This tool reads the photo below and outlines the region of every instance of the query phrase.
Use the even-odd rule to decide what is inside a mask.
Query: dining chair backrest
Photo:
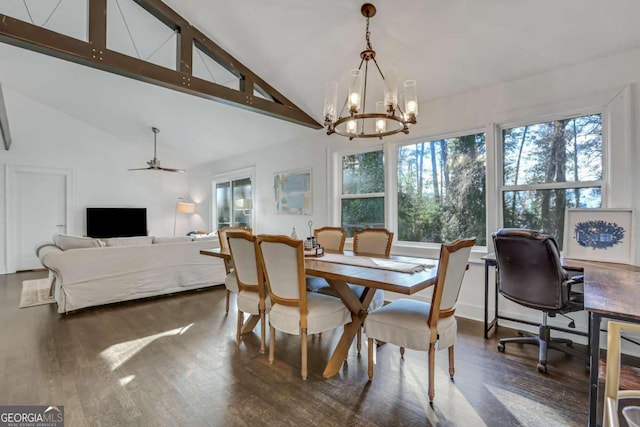
[[[377,255],[388,257],[390,254],[394,233],[384,228],[368,228],[354,231],[353,250],[356,255],[362,254]]]
[[[471,250],[477,240],[474,238],[456,240],[456,241],[450,244],[443,244],[441,247],[436,283],[432,297],[432,309],[429,318],[429,325],[435,328],[437,323],[438,318],[448,316],[453,314],[465,272],[468,267],[468,261]]]
[[[256,236],[240,231],[227,231],[226,235],[238,284],[239,290],[253,290],[264,294],[264,285],[262,268],[257,252]]]
[[[237,232],[243,232],[248,234],[252,234],[252,229],[240,226],[230,226],[226,227],[219,228],[217,232],[219,243],[221,249],[229,249],[227,238],[227,233],[232,231]]]
[[[322,227],[314,230],[314,236],[316,239],[318,244],[326,250],[343,252],[346,236],[346,231],[340,227]]]
[[[292,306],[302,305],[306,306],[306,288],[303,241],[280,235],[260,235],[257,239],[259,250],[259,254],[264,270],[267,286],[272,302]]]

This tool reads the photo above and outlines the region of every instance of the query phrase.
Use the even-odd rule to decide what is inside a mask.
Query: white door
[[[12,167],[7,175],[9,191],[8,198],[12,202],[7,205],[8,217],[8,242],[7,253],[9,272],[16,271],[43,268],[35,252],[35,248],[38,243],[50,240],[55,233],[67,233],[67,216],[70,182],[70,172],[62,170],[55,170],[25,167]]]

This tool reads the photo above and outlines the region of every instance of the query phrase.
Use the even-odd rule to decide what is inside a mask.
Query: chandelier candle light
[[[382,72],[375,58],[376,53],[372,48],[370,40],[369,21],[376,13],[376,8],[371,4],[367,3],[362,5],[361,12],[366,19],[366,49],[360,53],[361,61],[358,69],[351,70],[348,95],[338,117],[337,99],[338,89],[337,82],[327,82],[325,89],[324,112],[324,120],[328,135],[335,133],[350,138],[380,138],[401,132],[409,134],[409,125],[417,123],[418,108],[416,84],[416,80],[408,80],[404,82],[404,113],[398,103],[397,82],[397,70],[393,69]],[[375,113],[366,113],[367,84],[369,61],[372,61],[384,84],[384,100],[375,102]],[[348,115],[343,117],[344,110],[348,106]]]

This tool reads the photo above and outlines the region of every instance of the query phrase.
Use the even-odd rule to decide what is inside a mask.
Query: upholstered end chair
[[[449,373],[452,380],[454,375],[454,345],[457,338],[457,324],[454,315],[457,300],[471,250],[476,240],[472,238],[457,241],[449,245],[442,245],[440,255],[437,274],[431,303],[407,299],[396,300],[385,306],[368,314],[365,320],[364,325],[368,340],[368,378],[373,379],[374,339],[399,346],[402,357],[406,348],[422,351],[428,351],[429,358],[428,373],[428,395],[431,403],[434,398],[434,374],[436,345],[439,350],[449,349]]]
[[[236,280],[237,292],[236,303],[238,311],[237,324],[237,342],[240,343],[242,330],[251,330],[255,326],[254,322],[261,321],[261,352],[265,352],[265,343],[266,315],[271,305],[265,289],[263,271],[257,252],[258,250],[255,236],[244,232],[226,232],[234,271],[226,277],[234,275]],[[245,312],[251,315],[246,324],[244,318]]]
[[[269,316],[270,332],[269,357],[270,364],[274,362],[275,342],[275,330],[295,335],[301,335],[301,378],[306,379],[308,374],[307,365],[307,333],[319,333],[333,329],[351,322],[351,314],[341,300],[321,294],[310,293],[306,291],[303,241],[283,236],[274,236],[260,235],[258,240],[260,259],[263,265],[268,290],[272,305]]]
[[[229,277],[229,275],[233,273],[233,266],[231,262],[225,262],[225,266],[227,277],[225,280],[226,293],[225,310],[228,314],[230,303],[230,297],[231,293],[237,294],[238,290],[236,276]],[[252,235],[252,229],[239,226],[229,227],[223,227],[217,230],[217,234],[219,242],[220,250],[229,250],[227,238],[227,232],[244,232]]]

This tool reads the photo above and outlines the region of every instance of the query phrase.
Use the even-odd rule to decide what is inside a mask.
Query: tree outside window
[[[431,141],[398,147],[398,240],[404,241],[438,243],[450,242],[463,237],[476,237],[478,246],[486,246],[486,154],[485,133],[474,134]]]
[[[351,238],[354,231],[362,228],[385,227],[384,208],[384,194],[385,188],[384,161],[383,150],[375,151],[342,156],[342,183],[341,206],[341,224]]]
[[[502,130],[503,185],[502,192],[503,223],[505,227],[529,228],[539,230],[555,237],[562,248],[565,208],[597,208],[602,206],[602,119],[600,114],[589,115],[510,128]]]

